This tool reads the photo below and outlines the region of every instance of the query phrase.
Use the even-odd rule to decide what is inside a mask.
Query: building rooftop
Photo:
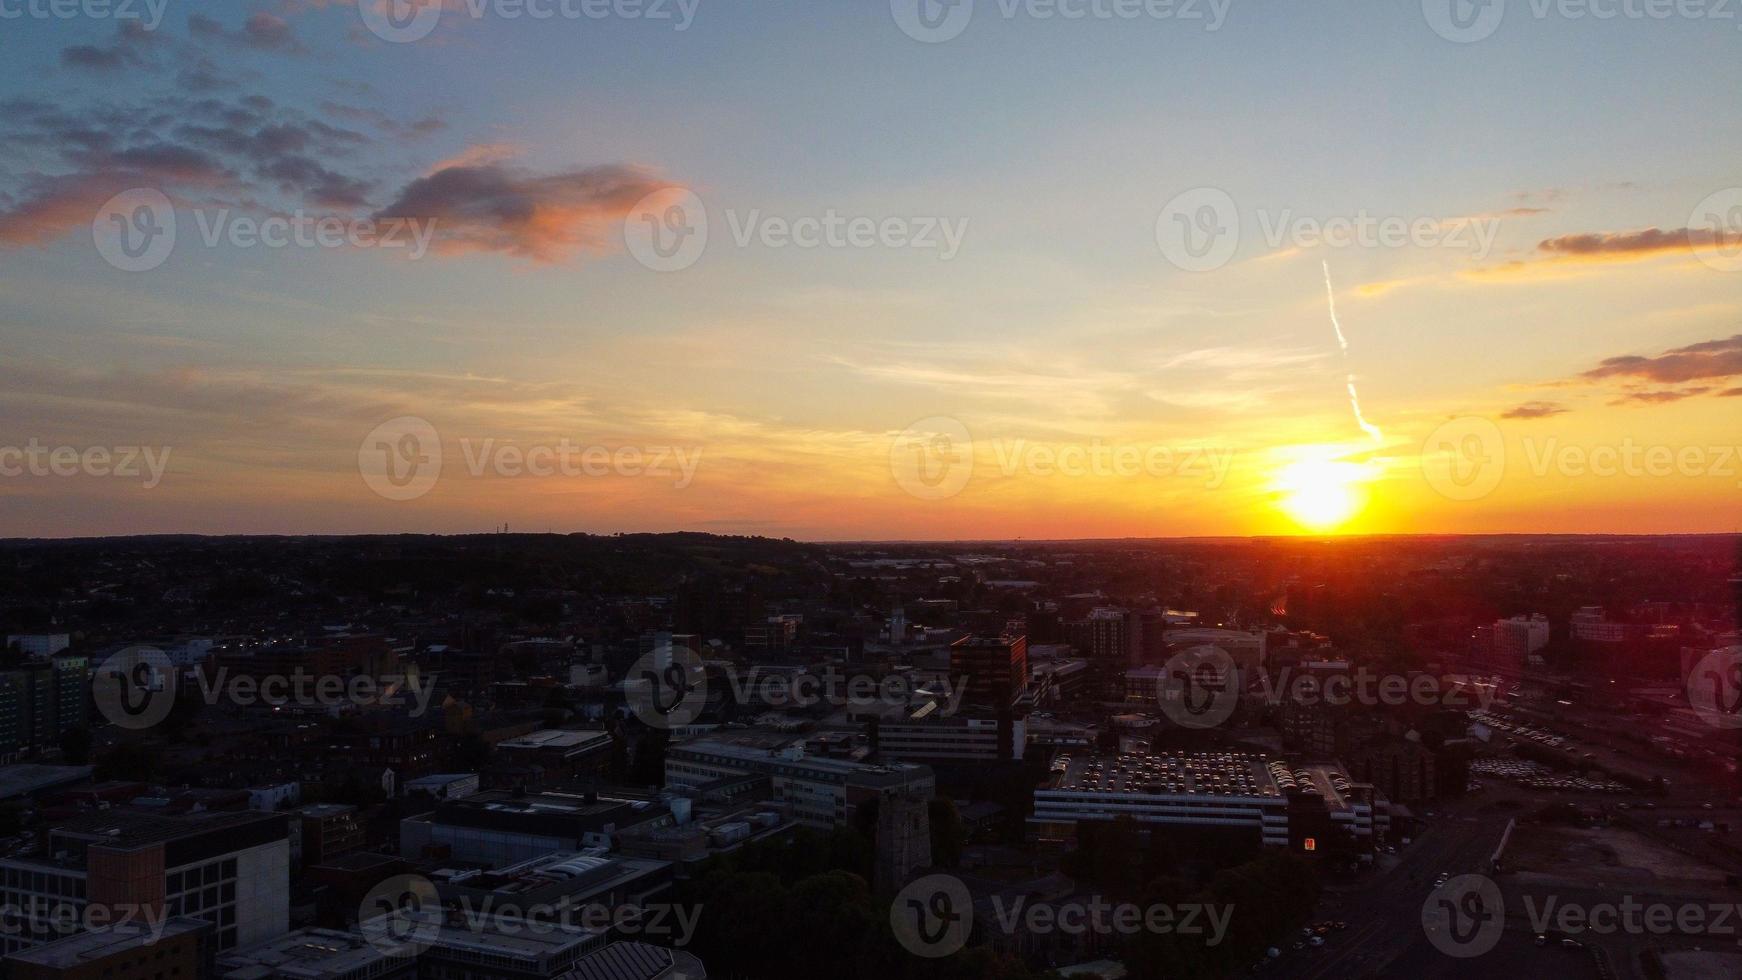
[[[552,906],[579,893],[597,894],[644,877],[649,880],[649,888],[660,887],[655,879],[670,866],[665,862],[573,852],[555,852],[494,871],[446,870],[430,873],[444,901],[463,900],[469,909],[522,908],[529,906]]]
[[[1065,754],[1055,758],[1048,780],[1040,786],[1043,790],[1111,794],[1173,795],[1257,798],[1280,798],[1284,795],[1263,755],[1234,751],[1212,751],[1206,752],[1102,757]]]
[[[681,977],[685,980],[704,980],[700,962],[686,953],[638,942],[617,942],[580,960],[562,980],[656,980],[669,976]],[[681,972],[675,974],[667,973],[675,968]]]
[[[7,956],[7,961],[54,969],[67,970],[90,961],[163,940],[208,929],[210,925],[202,920],[182,917],[164,920],[161,935],[154,937],[151,928],[141,921],[76,934],[63,939],[12,953]]]
[[[47,789],[71,785],[88,779],[93,770],[93,766],[62,766],[27,764],[0,766],[0,801],[28,795]]]
[[[506,750],[533,750],[574,748],[608,743],[611,737],[607,732],[599,731],[551,730],[535,731],[527,735],[502,741],[496,747]]]
[[[769,739],[751,734],[739,736],[722,736],[715,734],[696,740],[670,746],[668,754],[690,751],[758,763],[801,767],[814,775],[829,776],[844,780],[851,776],[856,782],[877,781],[881,778],[898,781],[929,773],[929,767],[909,764],[887,764],[875,765],[849,760],[806,755],[803,750],[803,739],[784,736],[775,739],[771,748]]]
[[[394,956],[374,946],[362,934],[324,929],[303,929],[261,944],[219,955],[216,974],[224,980],[267,980],[271,978],[295,978],[299,980],[323,980],[383,974],[386,964],[410,959],[408,955]]]

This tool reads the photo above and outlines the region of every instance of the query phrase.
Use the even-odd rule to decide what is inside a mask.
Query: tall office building
[[[951,674],[956,683],[966,683],[963,705],[988,708],[994,711],[1007,711],[1022,693],[1028,681],[1027,640],[1024,636],[969,636],[956,641],[951,647]]]
[[[1065,623],[1066,640],[1073,645],[1079,654],[1088,658],[1095,666],[1121,670],[1140,661],[1142,651],[1142,625],[1140,617],[1130,610],[1118,607],[1100,607],[1093,610],[1087,618]]]
[[[60,735],[69,729],[85,725],[87,721],[87,701],[90,684],[88,658],[62,654],[43,662],[34,662],[0,671],[0,761],[9,762],[32,757],[57,746]]]

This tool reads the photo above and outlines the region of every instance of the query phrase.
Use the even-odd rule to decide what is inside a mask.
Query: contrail
[[[1336,309],[1334,289],[1331,278],[1328,260],[1322,260],[1331,321],[1342,351],[1347,372],[1346,377],[1347,389],[1353,414],[1360,428],[1377,442],[1382,444],[1383,438],[1381,430],[1367,421],[1363,415],[1359,400],[1354,373],[1349,367],[1349,345],[1341,326]]]

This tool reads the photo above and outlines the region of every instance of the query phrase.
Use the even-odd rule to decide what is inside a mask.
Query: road
[[[1489,975],[1564,978],[1598,978],[1598,972],[1588,951],[1535,946],[1534,937],[1518,923],[1509,923],[1507,933],[1496,948],[1478,959],[1455,959],[1439,951],[1428,940],[1422,924],[1422,909],[1440,872],[1458,874],[1484,872],[1513,812],[1472,800],[1438,815],[1395,857],[1393,866],[1376,870],[1357,884],[1327,889],[1314,918],[1347,921],[1347,931],[1331,933],[1324,949],[1288,950],[1270,971],[1273,975],[1300,980],[1350,980],[1402,976],[1426,978]]]

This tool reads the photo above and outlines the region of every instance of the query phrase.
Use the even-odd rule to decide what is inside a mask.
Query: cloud
[[[104,202],[125,188],[125,179],[115,175],[96,175],[78,174],[40,180],[29,188],[20,203],[0,213],[0,244],[11,246],[46,245],[58,239],[70,229],[89,225]]]
[[[526,149],[522,144],[503,142],[472,144],[461,152],[434,165],[428,170],[426,175],[453,168],[476,167],[504,163],[521,156]]]
[[[1632,355],[1607,358],[1596,367],[1579,376],[1589,381],[1611,378],[1632,378],[1669,384],[1742,375],[1742,333],[1726,339],[1714,340],[1674,349],[1653,357]]]
[[[1697,247],[1726,247],[1742,243],[1742,235],[1710,229],[1693,229],[1687,228],[1668,230],[1649,228],[1643,230],[1615,233],[1591,233],[1568,235],[1539,242],[1538,252],[1551,259],[1576,260],[1626,260],[1652,257],[1669,252],[1688,252]]]
[[[1742,397],[1742,387],[1736,387],[1718,393],[1717,397]]]
[[[542,262],[556,262],[579,251],[603,249],[609,238],[608,228],[624,219],[632,207],[646,195],[670,185],[633,166],[611,165],[543,176],[498,164],[448,167],[410,182],[393,202],[374,217],[416,219],[433,224],[437,231],[437,249],[451,253],[473,251],[499,252]]]
[[[1532,401],[1516,407],[1503,413],[1501,418],[1522,420],[1546,418],[1570,412],[1565,406],[1555,403],[1540,401]]]
[[[67,47],[61,51],[61,64],[69,68],[105,72],[141,66],[146,63],[145,53],[149,45],[159,38],[139,21],[128,20],[121,22],[116,41],[107,46],[85,44]]]
[[[267,12],[256,12],[248,17],[240,29],[233,31],[227,29],[217,20],[199,13],[190,14],[188,20],[189,34],[197,39],[211,40],[239,47],[260,51],[271,51],[292,54],[301,54],[307,51],[296,38],[288,22],[283,18]]]
[[[277,214],[300,205],[332,210],[342,216],[422,219],[437,230],[436,247],[447,252],[500,252],[541,262],[556,262],[583,250],[603,251],[637,201],[670,184],[635,166],[609,165],[545,174],[508,164],[518,146],[481,143],[429,171],[392,153],[406,140],[442,127],[432,116],[404,125],[372,110],[323,103],[323,117],[276,103],[265,96],[222,97],[181,95],[140,103],[52,104],[41,100],[15,99],[0,102],[0,142],[29,155],[33,169],[0,177],[0,246],[42,246],[89,224],[104,201],[124,189],[155,187],[186,207],[239,207]],[[380,174],[417,175],[393,194],[381,193]]]
[[[1671,403],[1704,394],[1712,390],[1710,387],[1696,387],[1684,389],[1671,389],[1631,392],[1610,403],[1612,405],[1622,405],[1631,403],[1660,404]]]
[[[322,111],[333,117],[372,126],[379,131],[393,137],[407,141],[418,140],[447,129],[447,122],[433,115],[417,119],[409,123],[403,123],[393,116],[379,110],[323,100],[321,104]]]
[[[153,187],[197,208],[209,202],[213,189],[258,196],[279,194],[320,207],[359,213],[370,208],[373,181],[350,171],[349,160],[375,144],[369,135],[281,106],[264,96],[252,95],[236,99],[171,97],[146,104],[57,105],[19,98],[0,105],[0,142],[29,148],[38,169],[17,176],[0,205],[0,245],[43,245],[90,222],[106,198],[128,188]]]

